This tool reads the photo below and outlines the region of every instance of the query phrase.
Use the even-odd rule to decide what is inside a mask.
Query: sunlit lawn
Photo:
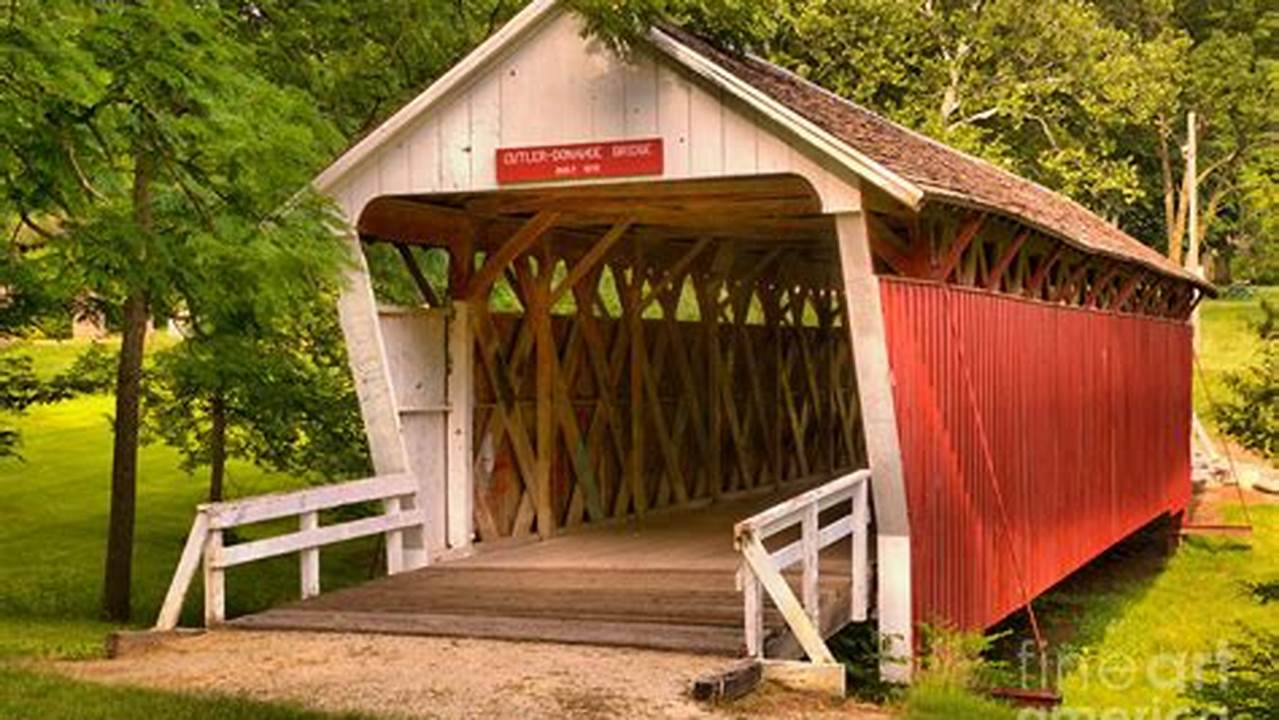
[[[111,440],[109,421],[112,405],[108,396],[93,396],[33,408],[17,421],[22,432],[21,458],[0,461],[0,656],[80,656],[99,652],[108,626],[97,621],[109,495]],[[134,562],[133,597],[135,625],[152,623],[181,550],[196,505],[203,500],[205,477],[180,471],[177,453],[155,444],[141,449]],[[297,561],[286,557],[231,570],[228,576],[229,610],[233,615],[297,597]],[[376,565],[376,539],[365,539],[326,550],[323,555],[324,585],[332,588],[367,578]],[[255,494],[300,486],[296,480],[264,472],[243,462],[231,464],[227,489],[229,497]],[[69,365],[84,343],[40,343],[31,348],[39,369],[47,375]],[[201,615],[199,582],[189,596],[185,621],[195,625]]]

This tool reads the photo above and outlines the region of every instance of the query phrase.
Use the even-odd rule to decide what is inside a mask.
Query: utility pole
[[[1200,257],[1200,244],[1198,214],[1197,141],[1196,113],[1192,110],[1187,113],[1187,141],[1185,154],[1188,195],[1188,215],[1186,228],[1188,241],[1185,262],[1186,269],[1201,279],[1205,277]],[[1194,340],[1194,348],[1197,353],[1200,346],[1200,333],[1199,310],[1196,305],[1191,317]]]
[[[1185,147],[1186,177],[1186,184],[1189,194],[1187,199],[1188,209],[1187,226],[1187,253],[1185,257],[1185,268],[1199,278],[1203,280],[1204,273],[1200,260],[1200,242],[1198,222],[1197,134],[1196,114],[1193,110],[1187,113],[1187,142]],[[1192,411],[1192,443],[1197,440],[1201,448],[1211,460],[1216,458],[1216,450],[1197,412]],[[1199,308],[1197,304],[1191,316],[1193,352],[1197,359],[1201,345],[1201,333]]]

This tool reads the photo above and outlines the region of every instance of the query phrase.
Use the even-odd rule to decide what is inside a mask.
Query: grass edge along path
[[[304,709],[298,706],[217,695],[178,693],[81,681],[25,667],[0,663],[0,720],[129,720],[145,718],[167,719],[196,718],[203,720],[372,720],[373,716],[352,713],[334,714]]]

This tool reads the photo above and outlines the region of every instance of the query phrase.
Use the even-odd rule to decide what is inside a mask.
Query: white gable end
[[[857,179],[760,114],[667,57],[648,51],[638,51],[625,63],[601,43],[583,36],[580,18],[544,2],[529,7],[510,24],[516,29],[496,46],[481,47],[468,77],[441,79],[454,85],[443,91],[434,86],[400,113],[320,176],[316,185],[339,201],[353,222],[367,203],[378,196],[497,190],[496,153],[502,148],[661,137],[663,144],[663,174],[645,179],[664,180],[791,173],[807,178],[822,198],[827,212],[858,207]],[[625,178],[560,181],[560,185],[614,182]]]

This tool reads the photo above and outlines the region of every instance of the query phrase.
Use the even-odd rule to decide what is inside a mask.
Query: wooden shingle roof
[[[1085,251],[1133,261],[1160,273],[1188,280],[1212,292],[1211,286],[1076,202],[1054,191],[906,128],[758,57],[728,51],[679,27],[663,26],[658,31],[772,98],[883,167],[920,188],[928,199],[971,206],[1010,216]]]

